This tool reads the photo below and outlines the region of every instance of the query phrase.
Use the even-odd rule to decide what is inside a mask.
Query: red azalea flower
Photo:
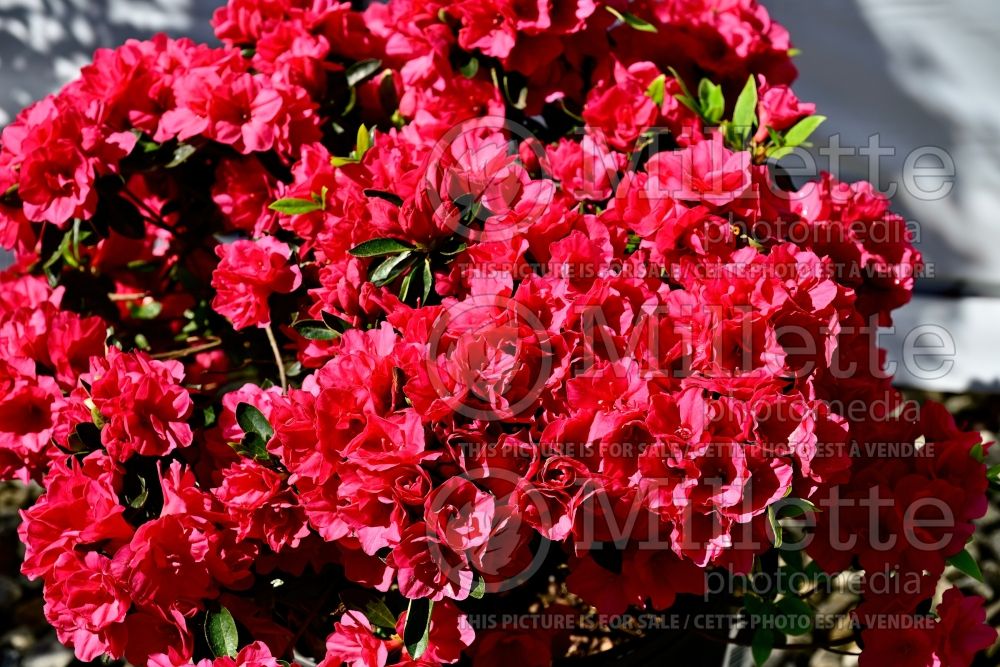
[[[238,330],[250,326],[265,327],[270,324],[270,314],[267,301],[271,294],[292,292],[301,284],[301,272],[298,267],[288,265],[292,249],[268,236],[254,241],[239,240],[232,243],[218,246],[215,253],[222,259],[212,275],[212,286],[218,291],[212,302],[213,309],[231,320]]]

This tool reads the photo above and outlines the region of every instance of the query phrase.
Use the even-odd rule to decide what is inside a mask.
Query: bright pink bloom
[[[193,405],[190,395],[180,384],[183,378],[183,367],[178,361],[158,361],[141,352],[123,353],[111,348],[106,359],[94,358],[89,376],[90,392],[95,410],[106,423],[101,433],[102,441],[115,460],[124,461],[134,454],[149,456],[162,455],[192,442],[192,430],[186,421],[191,413]]]
[[[222,259],[212,275],[212,286],[218,291],[212,302],[213,309],[231,320],[238,330],[250,326],[265,327],[270,324],[270,312],[267,299],[274,293],[287,293],[296,290],[301,282],[301,272],[297,266],[288,264],[292,249],[269,236],[253,241],[241,240],[218,246],[215,253]]]
[[[369,621],[362,613],[348,611],[334,625],[334,631],[326,640],[327,654],[323,661],[319,663],[319,667],[338,667],[345,663],[350,667],[385,667],[388,656],[386,642],[374,636]]]

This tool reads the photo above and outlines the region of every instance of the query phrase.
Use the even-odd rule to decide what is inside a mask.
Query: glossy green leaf
[[[423,270],[423,287],[422,304],[426,304],[431,294],[434,283],[434,278],[429,257],[426,257],[424,261]]]
[[[970,455],[974,460],[978,462],[983,463],[985,459],[985,453],[984,448],[982,442],[976,444],[972,447],[970,451]]]
[[[472,589],[469,596],[476,599],[482,599],[486,592],[486,581],[481,575],[477,575]]]
[[[480,64],[478,58],[472,57],[465,65],[460,68],[461,74],[467,78],[471,79],[475,77],[478,72]]]
[[[808,512],[814,513],[820,510],[810,501],[799,498],[787,498],[776,503],[781,507],[777,510],[778,518],[792,518],[804,515]]]
[[[947,559],[948,563],[965,574],[981,582],[984,581],[981,570],[975,559],[966,549]]]
[[[746,141],[752,131],[753,126],[757,121],[757,107],[758,97],[756,85],[753,75],[750,75],[744,88],[740,94],[735,105],[731,127],[735,143],[741,148],[746,145]]]
[[[711,123],[717,123],[723,116],[725,109],[725,100],[721,86],[714,83],[707,79],[702,79],[699,84],[698,93],[698,99],[702,116]]]
[[[820,115],[812,115],[801,120],[784,134],[784,142],[785,146],[794,147],[800,146],[807,141],[812,134],[827,118]]]
[[[217,611],[211,611],[207,613],[205,623],[205,635],[210,649],[217,658],[234,657],[238,654],[238,630],[231,614],[224,606]]]
[[[990,467],[987,471],[987,477],[990,481],[995,483],[1000,481],[1000,464],[997,464]]]
[[[653,80],[647,88],[646,94],[658,107],[663,105],[665,97],[665,85],[666,75],[662,74]]]
[[[407,651],[414,660],[419,659],[424,653],[428,646],[431,617],[433,608],[433,601],[424,598],[410,600],[405,621],[403,640]]]
[[[171,161],[166,166],[167,169],[176,168],[184,163],[197,152],[197,148],[189,144],[181,143],[174,150]]]
[[[332,340],[339,337],[340,333],[328,327],[325,322],[318,320],[301,320],[293,324],[293,329],[302,336],[309,340]]]
[[[248,403],[241,402],[237,405],[236,412],[237,423],[245,433],[254,433],[258,435],[266,442],[273,436],[274,432],[265,415],[256,407]]]
[[[408,251],[413,250],[413,246],[398,240],[390,238],[377,238],[359,244],[350,250],[350,254],[356,257],[372,257],[396,254]]]
[[[160,302],[149,300],[140,304],[134,302],[130,304],[129,309],[130,316],[135,319],[148,320],[154,320],[161,312],[164,306]]]
[[[766,155],[769,158],[775,160],[779,160],[793,152],[794,148],[790,146],[776,146],[767,150]]]
[[[778,609],[786,618],[781,628],[786,634],[794,636],[804,635],[811,631],[813,623],[814,612],[810,605],[798,597],[786,596],[776,603]]]
[[[415,273],[411,271],[405,275],[401,283],[399,294],[400,301],[406,302],[409,297],[410,290]]]
[[[765,663],[770,656],[774,646],[775,637],[773,631],[761,628],[756,631],[751,642],[751,652],[755,665],[759,667]]]
[[[393,193],[376,189],[366,189],[362,192],[369,197],[382,199],[391,203],[397,206],[402,206],[403,202],[403,199],[397,195]]]
[[[383,598],[370,591],[359,589],[347,589],[339,595],[346,608],[362,612],[373,626],[395,631],[397,619],[385,603]]]
[[[272,203],[268,209],[287,215],[297,215],[322,210],[322,204],[312,199],[292,198],[283,198]]]
[[[350,323],[335,315],[322,311],[321,314],[322,321],[331,329],[340,333],[342,333],[352,327]]]
[[[359,159],[370,149],[373,144],[373,140],[371,132],[363,124],[358,127],[356,142],[356,148],[354,158]]]
[[[378,59],[367,59],[355,63],[347,69],[346,74],[347,82],[350,87],[354,87],[377,72],[381,67],[382,61]]]
[[[636,30],[644,32],[657,33],[657,28],[652,24],[628,12],[621,12],[610,6],[604,6],[608,11],[620,21]]]
[[[370,275],[370,281],[377,286],[383,286],[390,283],[400,276],[403,272],[413,264],[417,256],[409,250],[384,260]]]
[[[776,548],[780,548],[782,544],[782,528],[777,519],[776,512],[773,504],[767,508],[767,516],[773,535],[773,546]]]

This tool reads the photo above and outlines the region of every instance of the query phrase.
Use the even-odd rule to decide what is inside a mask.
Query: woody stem
[[[278,371],[280,383],[283,392],[287,390],[287,379],[283,361],[280,350],[270,323],[265,327],[265,329],[271,348]]]

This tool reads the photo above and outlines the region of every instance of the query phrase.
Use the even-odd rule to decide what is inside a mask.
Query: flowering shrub
[[[511,628],[482,621],[491,613],[572,618],[576,599],[605,616],[646,609],[690,615],[710,605],[740,613],[741,628],[718,636],[751,645],[758,662],[802,633],[833,646],[808,601],[825,577],[854,572],[863,598],[838,646],[861,645],[861,664],[964,665],[994,640],[980,599],[949,589],[932,615],[934,588],[948,564],[976,571],[965,544],[986,508],[987,475],[979,436],[961,431],[941,406],[905,403],[883,373],[876,332],[907,299],[922,262],[905,223],[872,186],[823,178],[794,189],[775,175],[775,161],[802,144],[823,119],[793,94],[789,36],[754,0],[537,0],[396,0],[359,12],[332,0],[232,0],[214,15],[218,49],[162,36],[98,52],[76,82],[24,111],[3,131],[0,158],[0,240],[18,259],[0,278],[0,469],[4,478],[39,481],[46,493],[23,514],[24,574],[44,583],[46,618],[82,661],[105,655],[141,665],[437,665],[544,665],[568,655],[576,627],[555,622]],[[763,591],[745,584],[747,575],[773,574],[780,583]]]

